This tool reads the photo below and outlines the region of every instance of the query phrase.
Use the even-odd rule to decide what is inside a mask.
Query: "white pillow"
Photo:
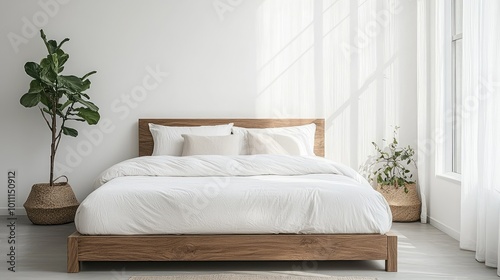
[[[184,140],[181,134],[187,134],[209,136],[219,136],[230,135],[233,123],[223,125],[207,126],[179,127],[157,125],[149,122],[149,128],[153,138],[154,146],[152,155],[155,156],[162,155],[181,156],[182,154]]]
[[[201,155],[238,155],[239,153],[241,137],[240,135],[214,136],[207,136],[189,135],[183,134],[182,136],[184,140],[182,156]]]
[[[278,143],[290,155],[301,155],[314,155],[314,147],[316,126],[314,123],[298,126],[256,129],[258,128],[248,128],[234,127],[232,128],[233,134],[244,136],[240,146],[240,153],[245,155],[252,154],[251,146],[259,145],[258,142],[250,143],[248,136],[250,132],[253,134],[261,133],[262,134],[271,135],[271,139]],[[273,150],[273,148],[269,148],[268,151]],[[274,153],[279,152],[274,149]],[[254,140],[257,137],[253,137]],[[277,147],[273,145],[272,147]]]
[[[256,154],[266,154],[289,155],[307,155],[307,151],[305,151],[305,147],[301,143],[300,139],[291,136],[279,134],[248,132],[247,136],[248,141],[249,153],[253,155]]]

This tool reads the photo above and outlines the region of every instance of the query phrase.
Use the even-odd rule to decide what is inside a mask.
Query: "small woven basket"
[[[71,187],[67,182],[63,183],[55,183],[52,187],[48,184],[37,184],[33,185],[27,200],[24,204],[28,217],[33,224],[44,225],[52,225],[63,224],[73,222],[79,204]]]
[[[408,194],[404,192],[404,187],[395,188],[394,186],[384,186],[378,185],[377,189],[385,198],[390,206],[394,222],[412,222],[420,220],[421,202],[416,189],[416,184],[409,184],[405,186],[408,190]]]

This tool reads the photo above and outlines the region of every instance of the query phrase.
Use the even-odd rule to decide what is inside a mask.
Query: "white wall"
[[[22,0],[0,2],[0,75],[1,79],[0,112],[2,154],[0,168],[4,174],[11,169],[18,170],[17,201],[18,208],[25,200],[33,183],[48,181],[49,151],[49,132],[36,109],[25,109],[19,103],[19,98],[28,88],[29,79],[22,69],[26,61],[38,61],[45,53],[44,46],[31,25],[44,29],[49,38],[61,39],[71,37],[64,49],[70,54],[66,74],[81,74],[97,69],[89,94],[100,109],[102,120],[99,126],[74,125],[80,132],[78,139],[64,138],[57,157],[60,172],[67,175],[80,201],[92,191],[92,182],[101,171],[115,163],[137,155],[137,118],[180,118],[323,117],[327,119],[327,156],[357,168],[372,151],[371,143],[391,134],[391,125],[401,125],[401,143],[416,145],[416,2],[412,0],[375,0],[361,1],[337,0],[253,0],[249,1],[209,0],[85,1]],[[148,81],[157,84],[141,95],[142,84],[154,70],[169,74]],[[0,194],[0,209],[6,209],[6,184]],[[13,36],[17,36],[17,43],[11,43]]]

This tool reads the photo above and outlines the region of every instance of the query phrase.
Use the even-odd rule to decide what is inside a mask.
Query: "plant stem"
[[[56,132],[56,115],[55,117],[56,104],[57,103],[53,102],[52,114],[52,118],[51,141],[51,147],[50,166],[50,178],[49,183],[50,181],[50,186],[53,186],[54,170],[55,155],[56,149],[55,150]]]
[[[51,146],[50,167],[50,174],[49,185],[52,186],[54,185],[54,167],[56,151],[57,150],[56,145],[57,122],[57,106],[58,102],[57,97],[58,86],[56,81],[55,91],[56,93],[52,101],[52,115],[51,136]]]
[[[62,129],[64,127],[65,123],[68,118],[69,112],[73,111],[74,101],[69,107],[66,112],[62,120],[61,129],[59,131],[58,135],[56,137],[56,145],[55,149],[57,150],[59,146],[59,144],[61,140],[62,132],[63,132]]]
[[[44,111],[40,108],[39,108],[43,118],[44,118],[44,119],[50,130],[52,130],[52,129],[49,122],[44,114]]]

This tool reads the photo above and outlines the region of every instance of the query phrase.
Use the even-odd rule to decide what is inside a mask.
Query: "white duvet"
[[[146,234],[218,234],[321,233],[385,233],[390,230],[392,218],[389,206],[383,196],[377,192],[357,173],[349,167],[323,158],[274,155],[256,155],[252,156],[190,156],[186,157],[158,156],[134,158],[115,165],[103,172],[96,182],[96,189],[81,203],[74,220],[79,233],[96,235],[101,234],[123,235]]]

